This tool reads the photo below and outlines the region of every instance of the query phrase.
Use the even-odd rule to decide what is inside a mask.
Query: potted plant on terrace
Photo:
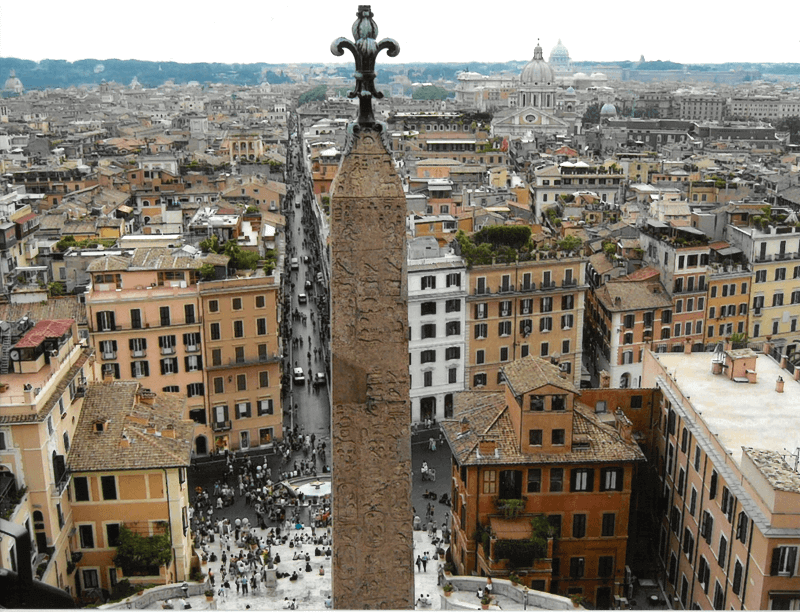
[[[211,589],[206,589],[204,592],[207,601],[211,602],[212,600],[213,602],[214,591]]]
[[[492,597],[489,595],[485,595],[485,596],[481,598],[481,605],[483,610],[488,609],[488,608],[492,601]]]
[[[454,589],[453,585],[448,582],[443,585],[443,591],[445,595],[445,597],[450,597],[450,596]]]

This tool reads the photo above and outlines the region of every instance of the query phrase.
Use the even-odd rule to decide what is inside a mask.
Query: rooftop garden
[[[457,233],[455,238],[461,255],[465,260],[469,268],[475,265],[490,265],[494,262],[511,264],[520,261],[529,261],[537,258],[538,254],[546,254],[553,257],[557,252],[578,253],[583,243],[578,237],[568,236],[559,240],[553,240],[547,243],[536,244],[532,239],[532,232],[529,226],[516,225],[512,226],[488,226],[469,236],[462,229]]]

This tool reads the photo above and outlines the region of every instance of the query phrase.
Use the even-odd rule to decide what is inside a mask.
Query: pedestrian
[[[419,572],[421,571],[422,563],[422,561],[420,555],[418,555],[415,563]]]
[[[427,570],[427,563],[429,559],[426,551],[422,556],[421,561],[423,567],[423,571],[426,572]]]

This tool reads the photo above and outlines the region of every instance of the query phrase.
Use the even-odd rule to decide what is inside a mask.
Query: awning
[[[647,222],[648,225],[654,228],[665,229],[669,227],[669,226],[657,220],[652,219],[648,219]]]
[[[740,249],[730,246],[732,247],[727,247],[720,249],[716,251],[719,255],[724,256],[729,256],[742,253]]]
[[[696,235],[700,235],[704,236],[705,235],[702,231],[692,227],[688,226],[684,226],[680,227],[675,227],[675,229]]]

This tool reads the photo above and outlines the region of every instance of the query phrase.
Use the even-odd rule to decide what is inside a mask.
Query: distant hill
[[[266,79],[271,84],[287,83],[293,80],[287,73],[289,64],[254,63],[248,64],[155,62],[148,61],[108,59],[87,59],[71,62],[64,60],[43,60],[39,62],[15,58],[0,58],[0,82],[4,81],[13,68],[26,89],[67,88],[71,86],[95,86],[105,81],[128,85],[135,78],[145,87],[156,87],[170,81],[179,84],[195,81],[201,84],[224,83],[246,86],[258,85]],[[378,83],[389,83],[395,75],[404,75],[413,83],[434,83],[438,80],[456,82],[458,73],[467,70],[483,74],[500,73],[519,73],[528,60],[515,60],[506,62],[484,62],[379,64]],[[766,74],[800,75],[800,64],[742,63],[710,64],[686,64],[657,60],[639,64],[627,60],[623,61],[594,62],[574,61],[576,70],[584,70],[598,64],[615,65],[625,69],[672,70],[688,69],[694,71],[757,70]],[[354,66],[341,64],[296,64],[302,68],[320,70],[326,75],[351,78]]]

